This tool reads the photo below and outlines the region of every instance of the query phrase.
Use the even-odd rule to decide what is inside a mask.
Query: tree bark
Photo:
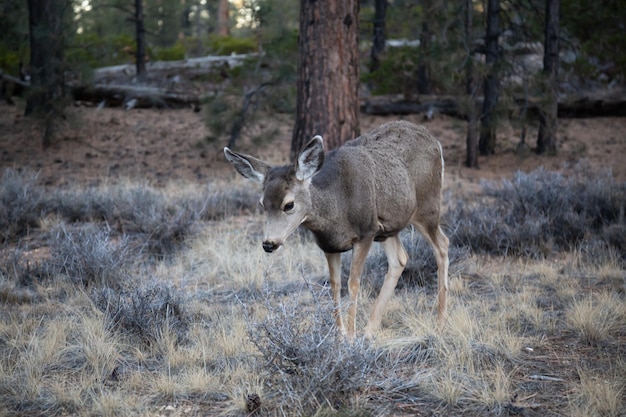
[[[38,114],[46,117],[46,124],[42,143],[44,147],[50,146],[53,113],[56,107],[61,106],[61,102],[64,92],[64,79],[63,75],[64,57],[64,20],[67,4],[64,0],[48,0],[44,1],[28,0],[30,46],[31,86],[25,109],[25,115]]]
[[[472,35],[473,0],[465,0],[465,20],[464,24],[465,40],[467,50],[466,65],[466,91],[468,104],[467,116],[466,155],[466,167],[478,168],[478,140],[476,128],[477,121],[476,98],[477,93],[473,63],[474,59]]]
[[[430,58],[430,39],[432,35],[428,22],[430,12],[431,14],[432,7],[431,0],[422,1],[424,10],[422,26],[422,29],[420,33],[420,50],[419,63],[417,68],[416,81],[418,94],[423,94],[427,95],[431,93]]]
[[[375,10],[373,24],[373,38],[370,56],[370,72],[376,71],[380,66],[380,56],[384,53],[386,40],[386,25],[385,21],[386,17],[386,11],[388,4],[387,0],[375,0]]]
[[[142,0],[135,0],[135,18],[136,40],[136,73],[138,82],[143,82],[146,77],[146,52],[145,33],[143,11],[143,5]]]
[[[229,4],[228,0],[219,0],[218,13],[218,35],[226,37],[230,35],[229,26]]]
[[[488,73],[484,82],[484,98],[481,122],[481,129],[479,143],[479,150],[481,155],[491,155],[495,153],[496,140],[495,119],[495,110],[497,105],[499,92],[497,70],[499,62],[498,40],[500,31],[499,26],[500,0],[488,0],[487,9],[487,27],[485,43],[485,49],[487,69]]]
[[[559,54],[559,0],[546,0],[545,23],[544,62],[543,72],[546,84],[547,101],[545,108],[540,110],[540,124],[537,142],[537,153],[541,154],[556,155],[557,151],[556,144],[557,140],[556,136],[558,111],[558,97],[557,74]]]
[[[29,28],[31,56],[31,88],[25,111],[26,115],[38,112],[45,114],[50,111],[54,100],[62,97],[63,89],[63,28],[62,24],[63,0],[50,0],[44,1],[28,0],[29,18]]]
[[[315,135],[319,134],[324,137],[327,149],[332,149],[359,135],[359,112],[358,91],[359,69],[358,38],[358,0],[329,0],[325,2],[310,0],[301,0],[299,37],[298,42],[299,53],[297,91],[296,120],[292,139],[291,156],[294,160],[303,146]]]

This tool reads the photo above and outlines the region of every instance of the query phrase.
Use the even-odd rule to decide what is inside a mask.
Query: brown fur
[[[295,165],[274,167],[247,155],[238,155],[225,148],[225,155],[242,175],[263,183],[264,193],[261,201],[267,212],[266,234],[263,246],[268,253],[280,247],[289,234],[300,224],[312,231],[321,249],[325,252],[329,266],[333,298],[339,307],[341,290],[339,253],[353,249],[354,253],[349,282],[350,302],[347,333],[352,337],[355,332],[355,315],[360,278],[365,258],[373,241],[382,241],[388,259],[389,269],[381,292],[370,317],[367,333],[371,334],[378,327],[384,307],[391,296],[408,258],[397,234],[411,223],[433,246],[437,260],[439,280],[439,320],[442,324],[446,315],[448,253],[448,240],[439,227],[443,168],[441,144],[424,128],[401,120],[385,124],[333,151],[324,153],[321,137],[316,137],[304,148]],[[336,312],[337,325],[344,330],[341,314]]]

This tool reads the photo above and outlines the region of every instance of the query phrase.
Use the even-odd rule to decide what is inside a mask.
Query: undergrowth
[[[453,245],[469,247],[473,252],[499,255],[526,256],[541,258],[558,251],[570,250],[585,241],[599,240],[613,246],[622,254],[626,253],[626,222],[625,218],[626,198],[626,183],[617,183],[609,172],[591,172],[586,166],[577,166],[572,175],[564,176],[560,173],[539,169],[528,174],[518,172],[513,179],[500,182],[482,182],[483,192],[479,203],[457,202],[445,218]]]
[[[270,256],[259,251],[257,217],[249,229],[213,221],[255,213],[258,195],[250,189],[227,189],[212,185],[203,189],[157,189],[145,184],[122,184],[76,189],[46,189],[33,173],[7,170],[0,185],[0,221],[3,232],[0,259],[0,415],[139,415],[166,414],[242,416],[261,415],[373,416],[400,413],[416,415],[622,415],[626,410],[623,380],[626,342],[624,215],[626,184],[615,182],[608,173],[593,174],[581,167],[569,177],[541,170],[500,182],[484,182],[482,193],[473,200],[453,200],[443,222],[450,241],[450,314],[443,330],[435,326],[436,266],[429,244],[410,228],[401,235],[410,259],[375,340],[347,341],[337,333],[327,282],[310,265],[315,259],[305,252],[318,251],[307,234],[295,235],[297,249]],[[361,330],[386,271],[384,252],[376,249],[367,261],[356,324]],[[257,249],[259,257],[242,253]]]

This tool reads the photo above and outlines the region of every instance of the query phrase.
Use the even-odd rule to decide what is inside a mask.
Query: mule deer
[[[263,248],[267,253],[277,250],[300,224],[312,231],[318,245],[324,252],[328,263],[332,295],[335,306],[335,318],[338,328],[350,338],[354,338],[356,309],[361,276],[368,251],[374,241],[381,241],[388,261],[388,270],[365,331],[367,336],[372,336],[379,326],[382,313],[395,288],[409,258],[398,235],[401,230],[411,224],[427,239],[433,248],[438,266],[438,319],[440,326],[446,319],[448,280],[448,239],[440,228],[441,195],[444,167],[441,144],[423,127],[402,120],[385,124],[356,139],[349,141],[336,150],[324,153],[322,136],[316,136],[306,145],[293,165],[274,167],[254,157],[236,153],[224,147],[225,157],[240,174],[263,185],[263,195],[260,202],[266,213]],[[350,301],[347,319],[347,331],[343,324],[340,307],[341,275],[340,254],[351,249],[353,256],[348,282]]]

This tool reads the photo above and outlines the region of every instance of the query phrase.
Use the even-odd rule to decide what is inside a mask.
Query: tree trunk
[[[557,74],[559,54],[559,0],[546,0],[545,25],[544,64],[543,72],[545,77],[547,98],[548,100],[544,109],[540,109],[540,125],[537,143],[537,153],[541,154],[556,155],[556,139],[558,108]]]
[[[298,42],[299,53],[297,91],[296,120],[292,138],[291,157],[295,159],[302,147],[315,135],[319,134],[324,137],[327,149],[332,149],[359,135],[359,112],[358,91],[359,69],[358,40],[358,0],[329,0],[325,2],[310,0],[301,0],[299,37]]]
[[[420,35],[420,43],[419,47],[420,49],[419,62],[416,77],[417,88],[418,94],[423,94],[427,95],[431,93],[430,59],[430,42],[432,34],[429,27],[428,20],[431,9],[430,1],[423,1],[424,7],[424,12],[422,25],[422,29]]]
[[[228,0],[219,0],[218,13],[218,35],[223,37],[229,36],[229,4]]]
[[[495,111],[498,99],[499,92],[498,83],[498,75],[497,71],[499,62],[498,40],[500,31],[499,26],[500,0],[488,0],[487,9],[487,27],[485,43],[485,49],[487,69],[488,73],[484,82],[484,97],[479,145],[479,150],[482,155],[491,155],[495,153],[496,140],[495,121]]]
[[[136,73],[138,81],[143,82],[146,77],[146,54],[145,33],[142,0],[135,0],[135,18],[136,40]]]
[[[386,11],[388,4],[387,0],[375,0],[375,11],[373,23],[373,39],[370,57],[370,72],[376,71],[380,66],[380,58],[385,49],[386,37],[386,26],[385,21],[386,15]]]
[[[30,45],[31,89],[26,104],[25,115],[38,114],[46,117],[46,124],[42,143],[44,147],[50,146],[52,120],[55,107],[59,106],[64,93],[63,60],[64,62],[64,18],[67,6],[65,0],[48,0],[44,1],[28,0]]]
[[[476,97],[477,93],[476,88],[473,59],[474,60],[472,33],[472,27],[473,5],[472,0],[465,0],[465,22],[464,29],[467,52],[466,63],[466,91],[468,104],[467,115],[467,126],[466,147],[467,151],[466,166],[469,167],[478,168],[478,140],[476,128],[477,120]]]

